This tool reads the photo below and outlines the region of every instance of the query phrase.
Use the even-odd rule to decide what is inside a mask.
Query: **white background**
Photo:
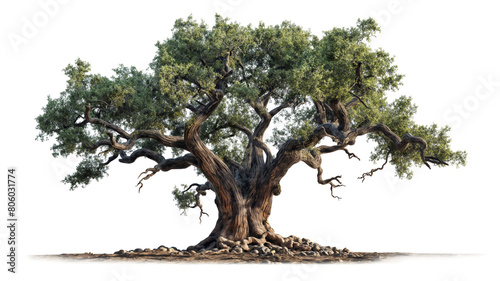
[[[211,0],[207,1],[2,1],[0,5],[2,98],[1,125],[2,168],[6,177],[8,167],[16,167],[18,176],[19,258],[17,280],[35,279],[118,280],[168,279],[187,274],[193,278],[213,277],[226,273],[234,275],[252,269],[240,279],[271,278],[282,280],[307,280],[340,277],[344,280],[357,280],[362,277],[378,280],[498,280],[499,274],[492,265],[498,262],[491,254],[500,250],[498,223],[500,190],[497,181],[499,151],[497,144],[499,134],[496,127],[500,90],[498,23],[496,19],[500,5],[493,1],[280,1]],[[406,75],[403,88],[389,96],[410,95],[419,107],[417,121],[422,124],[451,125],[452,149],[468,151],[467,167],[418,168],[412,181],[396,179],[390,166],[361,183],[356,177],[382,164],[368,162],[371,146],[361,139],[352,149],[362,160],[348,160],[343,152],[323,157],[325,177],[339,175],[346,186],[334,190],[343,200],[332,199],[329,187],[316,184],[316,171],[302,164],[294,166],[282,182],[282,195],[275,197],[270,223],[283,236],[294,235],[353,251],[444,253],[481,253],[460,258],[410,259],[357,265],[188,265],[121,263],[61,263],[31,259],[29,255],[90,252],[109,253],[120,249],[155,248],[162,245],[186,248],[207,236],[214,226],[217,214],[209,194],[202,202],[210,216],[199,223],[197,210],[190,210],[187,216],[180,216],[171,194],[174,185],[205,182],[192,169],[159,174],[148,180],[139,194],[135,186],[138,174],[155,163],[145,160],[129,166],[113,162],[108,177],[85,188],[72,191],[60,182],[77,165],[77,158],[58,159],[51,157],[50,142],[36,142],[35,117],[39,115],[49,95],[56,97],[65,87],[64,67],[79,57],[91,63],[93,73],[108,75],[120,64],[146,70],[155,53],[155,42],[168,38],[175,19],[192,15],[213,24],[215,12],[244,24],[278,24],[287,19],[319,35],[333,27],[352,27],[358,18],[375,17],[383,31],[372,43],[372,47],[381,47],[395,57],[401,73]],[[0,227],[0,255],[7,255],[7,228]],[[7,266],[2,262],[0,273],[6,275]],[[6,200],[2,199],[2,210],[6,215]]]

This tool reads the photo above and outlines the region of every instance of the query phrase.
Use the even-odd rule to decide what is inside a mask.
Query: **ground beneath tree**
[[[174,247],[161,246],[156,249],[136,249],[128,251],[122,250],[116,252],[112,254],[96,254],[92,253],[72,254],[50,255],[36,256],[37,258],[50,259],[60,259],[72,261],[98,261],[102,262],[109,261],[157,262],[190,263],[317,263],[370,262],[379,261],[391,258],[400,257],[421,256],[443,256],[440,254],[389,253],[365,252],[351,252],[346,249],[338,250],[335,247],[331,248],[330,254],[319,251],[296,251],[278,252],[275,250],[266,251],[261,248],[256,248],[250,252],[224,249],[218,250],[218,249],[202,251],[186,250],[179,250]]]

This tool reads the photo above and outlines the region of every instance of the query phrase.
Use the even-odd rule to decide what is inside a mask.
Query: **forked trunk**
[[[277,238],[268,221],[270,214],[272,203],[272,192],[264,196],[248,191],[256,189],[248,186],[240,186],[236,189],[240,193],[239,196],[230,196],[238,199],[230,203],[230,207],[226,204],[221,204],[217,197],[215,201],[218,211],[218,219],[214,228],[208,237],[192,248],[196,249],[207,248],[220,248],[231,247],[237,244],[244,247],[250,244],[262,244],[268,241],[274,242]],[[259,189],[267,189],[264,186]]]

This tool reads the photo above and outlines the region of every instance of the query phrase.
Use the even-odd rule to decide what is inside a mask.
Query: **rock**
[[[251,249],[251,253],[255,254],[259,254],[259,251],[256,249],[252,250]]]
[[[243,250],[241,246],[235,246],[230,252],[239,254],[243,253]]]
[[[302,251],[311,251],[312,249],[312,247],[308,246],[303,246],[302,249]]]
[[[279,252],[284,248],[280,246],[273,246],[271,249],[272,250],[276,250],[274,251]]]
[[[299,256],[307,256],[307,253],[302,251],[302,252],[299,253]]]
[[[344,253],[349,253],[350,252],[349,249],[345,248],[341,251]]]
[[[145,247],[144,252],[150,252],[153,251],[149,248],[146,248]]]
[[[272,262],[268,260],[262,260],[261,264],[262,263],[265,264],[269,264]]]
[[[275,250],[272,250],[268,252],[264,255],[267,256],[274,256],[276,252]]]
[[[121,255],[126,253],[126,251],[122,249],[120,250],[115,252],[114,254],[118,254]]]
[[[192,250],[188,251],[189,254],[196,254],[196,251]]]
[[[132,250],[137,253],[142,252],[143,252],[143,250],[139,248],[134,249],[136,250]]]
[[[262,246],[258,248],[260,253],[262,254],[266,254],[271,251],[270,250],[269,248],[265,246]]]
[[[317,244],[313,246],[312,250],[315,251],[320,251],[321,249],[321,247]]]
[[[290,250],[289,249],[285,247],[281,247],[277,252],[281,254],[290,254]]]

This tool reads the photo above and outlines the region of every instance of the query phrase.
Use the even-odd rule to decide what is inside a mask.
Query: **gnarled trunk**
[[[248,246],[254,244],[261,245],[267,242],[283,245],[285,241],[281,236],[276,234],[268,221],[271,211],[272,204],[273,188],[270,188],[269,183],[254,183],[260,186],[252,186],[239,181],[239,187],[238,185],[239,196],[233,196],[239,199],[231,205],[231,209],[221,203],[217,197],[215,201],[219,214],[218,219],[214,228],[208,237],[195,246],[190,247],[189,249],[195,249],[230,248],[236,245],[240,245],[244,250],[248,250]],[[248,191],[253,189],[266,190],[271,190],[265,195]]]

